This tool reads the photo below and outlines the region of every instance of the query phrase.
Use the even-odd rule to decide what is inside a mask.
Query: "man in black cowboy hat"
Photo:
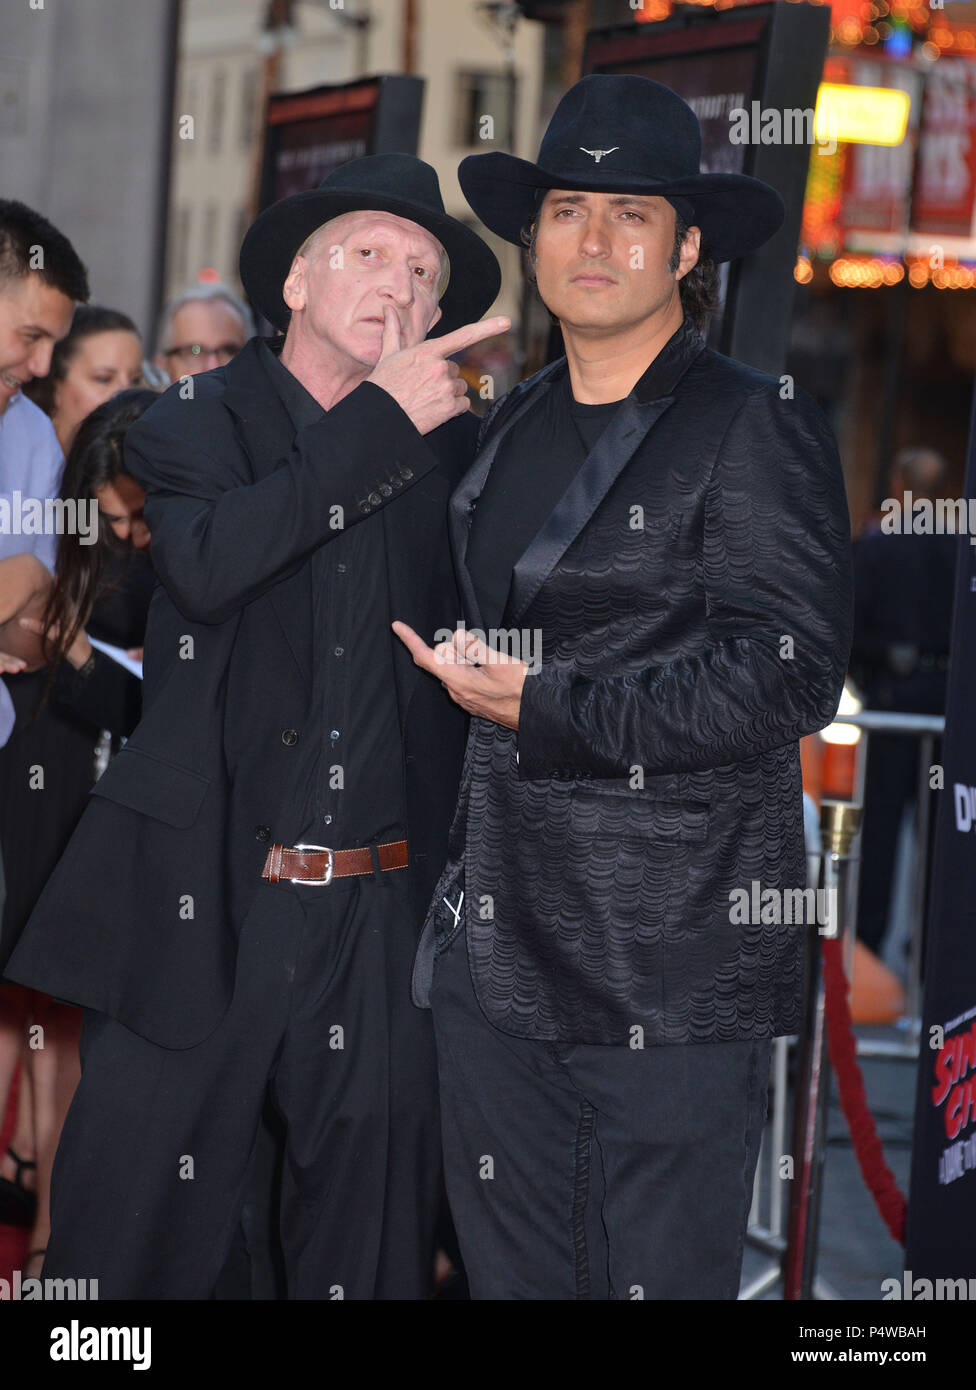
[[[716,261],[746,254],[778,230],[783,210],[774,190],[744,176],[699,174],[699,128],[692,110],[668,88],[636,76],[589,76],[570,89],[551,120],[536,166],[497,152],[464,160],[459,178],[472,208],[501,237],[527,240],[541,298],[560,322],[567,354],[498,401],[483,423],[478,458],[452,498],[452,530],[468,627],[432,649],[406,624],[395,630],[473,718],[450,850],[415,963],[415,997],[432,1005],[437,1040],[448,1191],[475,1298],[735,1298],[765,1104],[770,1038],[798,1026],[803,927],[765,907],[806,882],[798,738],[830,722],[842,687],[851,634],[849,524],[835,441],[818,407],[803,393],[708,349],[701,335]],[[761,920],[734,909],[757,880],[764,895]],[[518,659],[517,637],[542,645],[540,670]],[[470,625],[503,633],[505,643],[480,640]]]
[[[409,971],[424,910],[443,860],[463,744],[463,716],[393,637],[389,619],[405,610],[423,631],[453,618],[457,604],[446,539],[446,499],[473,454],[472,419],[451,353],[507,327],[504,318],[474,323],[496,297],[497,261],[478,236],[444,213],[434,169],[406,154],[362,158],[262,213],[244,239],[240,275],[251,300],[284,337],[251,340],[227,366],[174,384],[128,434],[125,464],[144,486],[158,586],[146,638],[144,718],[104,776],[9,965],[10,977],[84,1006],[83,1071],[55,1164],[52,1238],[43,1275],[98,1279],[99,1297],[209,1297],[241,1212],[249,1161],[267,1091],[286,1124],[280,1231],[291,1298],[415,1298],[428,1290],[440,1168],[431,1020],[410,1002]]]

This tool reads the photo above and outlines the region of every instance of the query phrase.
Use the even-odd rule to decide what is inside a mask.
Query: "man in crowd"
[[[160,316],[155,363],[172,382],[228,363],[254,333],[253,316],[247,306],[225,285],[213,282],[191,286],[167,305]]]
[[[505,635],[505,648],[462,629],[432,649],[406,624],[395,629],[473,718],[447,868],[437,887],[414,973],[418,1001],[431,1001],[438,1047],[448,1193],[475,1298],[735,1298],[765,1106],[770,1039],[798,1026],[804,929],[781,913],[743,916],[734,906],[756,881],[776,899],[806,883],[798,739],[831,721],[842,689],[851,632],[849,523],[836,445],[819,408],[801,391],[711,351],[701,336],[715,289],[714,263],[748,254],[780,227],[783,206],[773,189],[742,175],[699,173],[700,131],[693,111],[669,89],[642,77],[592,75],[575,85],[558,105],[535,164],[497,152],[464,160],[459,173],[464,194],[488,228],[512,242],[528,241],[541,299],[560,323],[567,355],[511,391],[485,419],[478,458],[452,499],[452,529],[468,625]]]
[[[87,302],[89,292],[86,271],[69,241],[39,214],[20,202],[0,200],[0,498],[12,510],[16,491],[24,498],[56,498],[64,459],[49,418],[22,393],[24,384],[49,372],[54,344],[68,333],[76,303]],[[15,526],[0,526],[0,557],[31,551],[51,570],[54,566],[57,539],[54,534],[18,530]],[[6,741],[14,722],[8,692],[0,681],[0,746]]]
[[[446,499],[473,455],[473,418],[450,354],[508,327],[504,318],[475,323],[498,293],[498,263],[477,234],[445,213],[434,169],[409,155],[379,155],[344,164],[314,190],[287,198],[260,214],[241,247],[241,277],[252,303],[286,336],[252,341],[226,366],[172,387],[127,435],[126,466],[145,488],[158,589],[146,633],[144,718],[103,777],[9,967],[12,976],[84,1005],[81,1083],[67,1120],[55,1171],[52,1237],[44,1275],[98,1277],[100,1297],[209,1297],[230,1246],[247,1185],[248,1163],[267,1087],[286,1124],[281,1232],[290,1298],[418,1298],[429,1289],[440,1165],[431,1020],[410,1003],[409,971],[424,910],[443,859],[463,746],[463,716],[395,641],[389,620],[405,611],[426,632],[449,620],[458,606],[446,537]]]
[[[64,459],[50,420],[22,391],[27,381],[48,375],[54,344],[68,333],[76,303],[88,302],[89,290],[86,270],[68,239],[37,212],[17,201],[0,200],[0,503],[7,520],[0,520],[0,560],[31,553],[49,572],[54,570],[57,537],[52,530],[22,530],[14,517],[26,499],[57,498]],[[25,663],[14,653],[0,652],[0,668],[10,683],[0,678],[0,860],[8,859],[9,892],[4,891],[4,872],[0,861],[0,977],[9,948],[2,929],[3,915],[19,914],[24,908],[22,885],[13,879],[18,856],[31,853],[31,817],[44,814],[42,792],[31,788],[22,771],[37,758],[12,754],[8,742],[15,728],[28,731],[32,747],[38,747],[30,723],[43,689],[43,678],[23,673]],[[30,1227],[34,1218],[34,1199],[28,1189],[33,1160],[27,1146],[28,1127],[13,1136],[10,1148],[0,1156],[0,1220]],[[24,1045],[30,1002],[24,991],[0,982],[0,1121],[5,1114],[14,1073]]]
[[[958,539],[956,534],[914,534],[901,530],[889,532],[875,524],[854,543],[855,617],[851,666],[867,708],[892,713],[944,714]],[[905,735],[874,733],[870,736],[865,786],[857,926],[858,938],[879,956],[884,951],[903,815],[916,803],[919,776],[917,740]],[[888,495],[911,515],[912,499],[932,500],[945,496],[947,461],[935,450],[919,447],[900,450],[890,470]],[[932,755],[937,763],[940,759],[939,744]]]

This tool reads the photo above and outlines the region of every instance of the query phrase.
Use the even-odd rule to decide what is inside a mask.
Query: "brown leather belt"
[[[305,844],[288,847],[275,843],[270,847],[261,876],[276,884],[283,878],[295,882],[328,885],[334,878],[372,874],[374,866],[370,847],[345,850],[333,850],[324,846]],[[406,868],[408,864],[408,845],[406,839],[375,846],[381,871]]]

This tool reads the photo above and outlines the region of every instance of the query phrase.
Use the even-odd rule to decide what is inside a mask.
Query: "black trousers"
[[[463,929],[447,945],[435,962],[431,1000],[437,1043],[447,1189],[473,1298],[514,1300],[633,1299],[734,1299],[738,1293],[744,1237],[766,1108],[770,1039],[636,1049],[551,1043],[509,1036],[488,1023],[473,992]]]
[[[227,1255],[247,1196],[251,1157],[266,1093],[287,1125],[281,1189],[281,1237],[290,1299],[413,1299],[425,1297],[430,1285],[441,1166],[436,1093],[436,1063],[430,1017],[410,1002],[408,979],[417,936],[402,874],[390,873],[321,886],[262,883],[242,929],[235,993],[228,1013],[210,1038],[188,1050],[168,1050],[141,1038],[107,1016],[86,1011],[82,1037],[82,1078],[63,1130],[52,1181],[52,1233],[43,1275],[98,1278],[100,1298],[209,1298]]]

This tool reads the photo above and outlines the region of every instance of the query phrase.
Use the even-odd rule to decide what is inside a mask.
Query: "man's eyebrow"
[[[45,337],[54,338],[54,334],[42,325],[31,323],[21,325],[21,331],[33,332]]]
[[[641,206],[650,206],[650,195],[619,194],[610,196],[611,205],[635,204]],[[568,191],[564,193],[552,193],[551,202],[556,203],[571,203],[578,204],[584,202],[590,194],[583,191]]]
[[[379,240],[390,233],[393,229],[387,228],[382,223],[372,228],[366,227],[360,232],[349,235],[349,240],[354,241],[363,237]],[[435,261],[439,260],[439,254],[436,250],[432,251],[407,252],[415,259],[426,257],[431,258]]]

